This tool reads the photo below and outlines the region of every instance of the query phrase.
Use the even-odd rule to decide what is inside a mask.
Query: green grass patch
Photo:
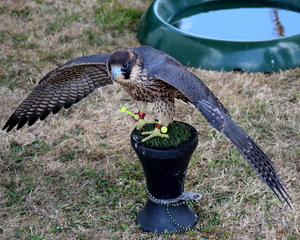
[[[102,26],[103,30],[116,30],[120,32],[131,30],[135,30],[138,22],[142,14],[142,11],[136,8],[122,5],[119,4],[118,1],[113,0],[99,3],[100,7],[94,10],[94,17],[96,21]]]
[[[34,186],[32,179],[23,178],[25,179],[21,179],[19,182],[11,181],[4,184],[6,189],[5,188],[4,193],[7,197],[6,201],[4,205],[7,207],[11,207],[15,205],[19,202],[25,200],[26,196],[30,193]],[[22,185],[21,187],[19,186]]]

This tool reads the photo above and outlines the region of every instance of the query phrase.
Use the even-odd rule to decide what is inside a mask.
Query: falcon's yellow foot
[[[131,132],[136,129],[139,130],[140,130],[147,124],[154,124],[156,123],[155,120],[149,120],[139,119],[136,124],[135,123],[133,127],[132,127],[130,132]]]
[[[141,135],[149,135],[149,136],[143,139],[142,140],[141,142],[143,143],[152,138],[155,137],[170,138],[168,134],[161,133],[161,130],[157,128],[156,128],[152,131],[146,132],[142,132]]]

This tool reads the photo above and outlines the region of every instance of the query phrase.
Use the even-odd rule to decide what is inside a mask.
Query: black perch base
[[[184,182],[189,162],[193,153],[197,146],[198,142],[198,134],[195,128],[186,124],[191,132],[191,137],[184,143],[174,148],[162,149],[158,149],[147,146],[144,144],[138,144],[137,136],[138,132],[134,131],[131,135],[131,144],[141,161],[146,178],[149,194],[148,199],[144,207],[137,216],[137,222],[146,231],[158,233],[185,230],[185,228],[191,228],[197,223],[197,215],[189,206],[185,201],[186,200],[191,198],[198,201],[202,195],[184,191]]]
[[[181,204],[179,202],[178,206],[173,206],[173,203],[169,205],[166,203],[161,203],[149,197],[143,209],[139,213],[137,217],[137,222],[145,231],[152,232],[162,233],[166,231],[170,232],[177,231],[185,230],[194,226],[197,222],[198,217],[194,210],[191,209],[188,204]]]

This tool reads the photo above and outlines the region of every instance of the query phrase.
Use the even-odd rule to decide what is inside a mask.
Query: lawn
[[[0,131],[0,239],[53,240],[72,239],[77,240],[90,239],[136,239],[149,236],[136,225],[136,215],[143,207],[147,198],[146,183],[141,164],[130,145],[129,130],[134,123],[129,115],[119,112],[124,105],[131,111],[136,112],[135,103],[119,85],[115,84],[98,91],[71,108],[50,116],[45,121],[10,132]],[[202,193],[203,199],[193,208],[200,214],[204,212],[217,212],[221,218],[217,224],[198,231],[192,231],[179,235],[172,234],[158,237],[148,237],[154,239],[278,239],[295,240],[300,238],[300,68],[270,73],[220,72],[188,68],[202,79],[230,111],[233,118],[261,147],[272,160],[279,171],[293,201],[293,211],[280,202],[260,179],[225,136],[213,129],[193,106],[176,101],[176,120],[185,122],[195,127],[199,133],[199,143],[188,168],[185,190]],[[136,27],[141,15],[152,1],[120,0],[103,1],[95,0],[44,0],[2,0],[0,4],[0,122],[1,128],[13,112],[46,73],[69,60],[80,56],[113,51],[117,49],[141,46],[136,37]],[[153,106],[149,104],[146,118],[156,118]]]

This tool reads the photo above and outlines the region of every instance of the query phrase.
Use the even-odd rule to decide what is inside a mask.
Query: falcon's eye
[[[122,69],[127,69],[129,65],[130,64],[126,63],[122,65]]]

